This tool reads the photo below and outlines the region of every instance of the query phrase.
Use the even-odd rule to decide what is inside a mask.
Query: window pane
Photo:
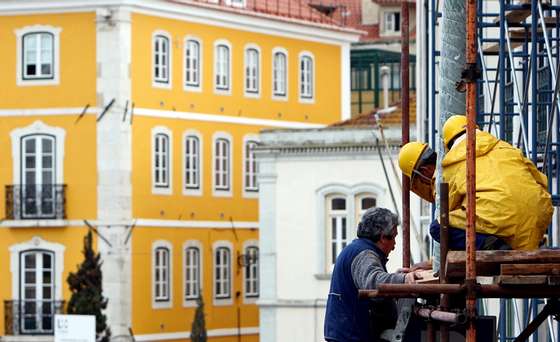
[[[362,210],[365,210],[376,206],[376,199],[372,197],[364,197],[366,198],[362,198],[361,203]]]
[[[332,210],[345,210],[346,208],[346,200],[342,198],[336,198],[332,200]]]

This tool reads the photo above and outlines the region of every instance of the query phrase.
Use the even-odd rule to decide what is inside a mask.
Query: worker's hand
[[[407,267],[403,267],[403,268],[396,269],[398,270],[395,272],[400,273],[408,273],[412,270],[411,269]]]
[[[421,270],[427,270],[432,269],[432,261],[430,260],[426,260],[428,261],[425,261],[412,265],[411,269],[412,271]]]
[[[405,277],[405,283],[410,284],[412,284],[416,282],[416,280],[422,279],[422,278],[417,272],[414,271],[408,272]]]

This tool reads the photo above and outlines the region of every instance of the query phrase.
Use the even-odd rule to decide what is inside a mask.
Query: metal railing
[[[27,184],[25,185],[6,185],[5,190],[5,215],[6,219],[18,220],[33,219],[66,219],[66,185],[62,184]]]
[[[24,335],[31,334],[35,335],[40,334],[48,335],[54,333],[54,315],[63,313],[65,301],[45,300],[6,300],[4,303],[4,311],[5,335]]]

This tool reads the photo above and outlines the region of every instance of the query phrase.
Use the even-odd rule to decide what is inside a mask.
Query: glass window
[[[255,156],[253,151],[256,146],[256,141],[247,141],[245,145],[245,161],[244,166],[245,188],[246,191],[258,191],[257,180],[257,165]]]
[[[250,48],[245,51],[245,91],[248,93],[259,93],[259,51],[253,48]]]
[[[170,299],[169,288],[170,266],[170,256],[169,249],[164,247],[157,247],[154,251],[154,293],[156,302],[161,301],[167,301]]]
[[[231,257],[229,248],[225,247],[220,247],[215,250],[215,259],[214,282],[214,292],[215,298],[230,298],[231,294]]]
[[[367,209],[374,207],[376,207],[376,199],[373,195],[369,194],[363,194],[356,197],[356,222],[360,222],[363,215]]]
[[[215,141],[214,161],[215,185],[215,190],[230,190],[230,159],[229,140],[222,138],[220,138]]]
[[[384,26],[385,32],[395,33],[396,32],[400,32],[400,12],[396,12],[392,11],[394,12],[385,12],[384,15]]]
[[[198,41],[194,40],[187,40],[185,47],[185,81],[187,86],[199,87],[200,83],[200,45]]]
[[[188,189],[200,189],[200,145],[198,137],[194,136],[187,136],[185,139],[185,188]]]
[[[200,252],[199,248],[195,247],[188,247],[185,251],[185,299],[197,299],[200,294]]]
[[[258,297],[259,293],[259,268],[258,261],[259,249],[255,246],[251,246],[246,248],[245,253],[245,264],[244,268],[245,288],[245,293],[246,297]]]
[[[154,64],[153,76],[156,83],[163,83],[168,84],[169,82],[169,39],[162,35],[155,35],[153,44]]]
[[[155,187],[160,188],[169,188],[169,137],[165,134],[159,133],[154,136],[154,166],[153,170],[154,174],[154,183]]]
[[[302,56],[300,60],[300,97],[302,98],[309,99],[313,98],[313,59],[309,56]]]
[[[229,90],[230,84],[230,74],[229,70],[230,58],[230,50],[228,46],[222,44],[216,45],[215,54],[215,85],[216,89],[221,90]]]
[[[328,265],[334,266],[337,257],[348,242],[347,211],[346,198],[338,196],[331,196],[327,198],[327,249]]]
[[[54,36],[52,33],[42,32],[36,32],[23,35],[23,71],[24,79],[53,79],[54,75]]]
[[[287,92],[287,61],[286,54],[279,52],[274,53],[273,72],[273,94],[276,96],[286,96]]]

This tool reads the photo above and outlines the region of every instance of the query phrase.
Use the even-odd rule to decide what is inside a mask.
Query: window
[[[258,192],[257,179],[257,165],[254,150],[257,144],[256,141],[250,140],[246,140],[244,146],[244,191],[249,192]]]
[[[200,140],[198,136],[194,135],[186,135],[184,142],[184,168],[185,166],[184,173],[185,190],[200,190],[200,180],[201,176],[200,173],[201,165],[200,150],[201,152],[200,144]]]
[[[273,96],[280,97],[285,97],[287,94],[287,57],[286,52],[278,51],[274,52],[273,63]]]
[[[186,89],[195,90],[200,90],[201,86],[201,65],[202,61],[201,54],[201,45],[199,41],[192,38],[185,40],[185,54],[184,58],[185,62],[185,85]]]
[[[54,47],[54,35],[51,33],[42,32],[40,33],[29,33],[23,36],[23,51],[24,79],[53,79]]]
[[[50,26],[45,26],[35,25],[16,30],[17,42],[17,84],[21,86],[34,85],[54,85],[59,83],[59,61],[60,57],[59,48],[59,38],[61,29]]]
[[[246,6],[245,0],[225,0],[225,4],[229,6],[235,7],[239,7],[242,8]]]
[[[256,246],[249,246],[245,248],[243,261],[244,267],[244,281],[245,297],[259,297],[259,248]]]
[[[172,288],[172,264],[171,260],[172,250],[172,245],[166,241],[159,240],[154,242],[152,246],[152,304],[153,308],[167,308],[171,307],[172,299],[171,300]]]
[[[356,222],[358,223],[360,222],[363,215],[367,209],[374,207],[376,207],[377,201],[376,203],[376,199],[373,195],[369,194],[364,194],[356,196],[356,210],[357,208],[356,217]]]
[[[159,126],[152,128],[152,179],[153,183],[152,192],[155,194],[171,194],[171,158],[172,154],[171,133],[166,127]]]
[[[337,257],[345,246],[347,245],[348,238],[347,223],[347,205],[345,197],[337,196],[333,196],[328,198],[327,199],[327,223],[328,227],[327,231],[330,248],[327,248],[328,261],[333,267]]]
[[[213,185],[214,195],[219,195],[231,196],[231,185],[232,173],[231,171],[232,159],[231,150],[232,152],[231,142],[231,138],[228,134],[222,133],[215,133],[213,141]]]
[[[153,78],[155,86],[170,86],[170,40],[169,36],[165,33],[158,33],[154,35],[153,42]]]
[[[232,265],[231,260],[231,248],[229,243],[217,242],[214,249],[214,297],[220,304],[219,300],[228,300],[225,302],[230,302],[231,298],[231,269]]]
[[[255,47],[245,49],[245,93],[254,95],[259,93],[259,72],[260,74],[259,65],[259,51]]]
[[[384,31],[387,33],[395,33],[400,32],[400,13],[397,11],[392,11],[390,12],[385,12],[384,15]]]
[[[220,92],[228,92],[230,89],[230,73],[231,75],[230,66],[230,47],[224,43],[217,43],[215,46],[215,54],[214,58],[215,60],[214,75],[215,85],[215,89]]]
[[[300,98],[304,100],[312,100],[313,98],[314,86],[313,81],[314,75],[313,58],[308,54],[302,54],[300,57]]]
[[[197,299],[200,295],[200,265],[201,267],[200,258],[200,248],[192,246],[186,248],[184,256],[185,274],[185,287],[184,292],[185,296],[185,300],[190,300]]]

